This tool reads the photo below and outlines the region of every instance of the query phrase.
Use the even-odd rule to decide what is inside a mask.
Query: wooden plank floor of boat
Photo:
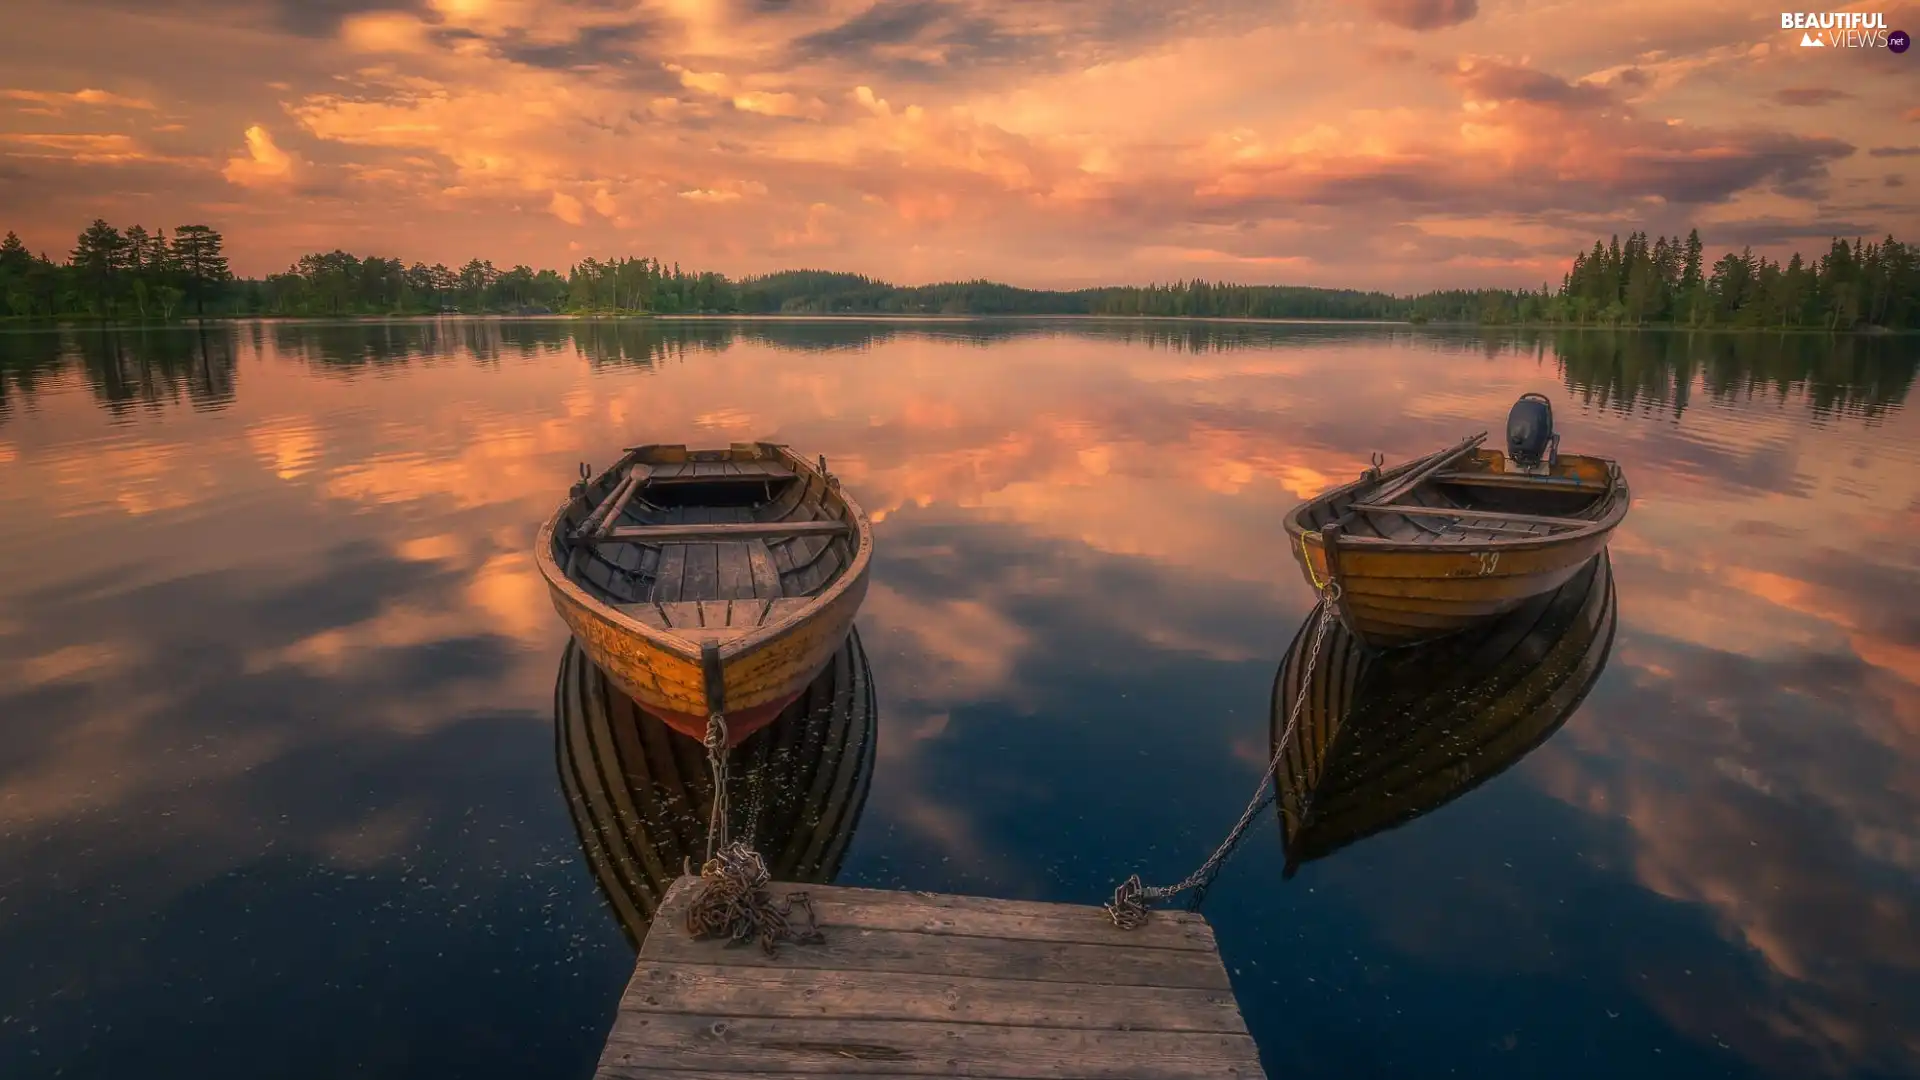
[[[1128,932],[1115,927],[1100,907],[819,886],[773,886],[776,899],[792,889],[809,895],[825,940],[821,945],[785,944],[771,957],[756,946],[693,940],[684,923],[698,880],[683,877],[672,887],[649,930],[595,1072],[598,1079],[703,1080],[813,1076],[1026,1078],[1069,1077],[1109,1080],[1184,1080],[1191,1077],[1265,1078],[1209,927],[1198,914],[1156,911],[1148,925]]]

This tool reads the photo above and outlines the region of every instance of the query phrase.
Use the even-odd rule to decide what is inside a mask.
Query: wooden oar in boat
[[[1512,610],[1527,599],[1556,589],[1603,548],[1628,511],[1631,497],[1618,463],[1603,458],[1559,455],[1522,463],[1503,451],[1483,448],[1484,433],[1381,474],[1374,472],[1303,502],[1288,514],[1285,527],[1290,551],[1316,592],[1337,583],[1337,612],[1343,625],[1369,648],[1393,648],[1441,638]]]

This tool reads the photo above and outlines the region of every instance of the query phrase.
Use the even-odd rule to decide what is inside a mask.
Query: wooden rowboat
[[[563,654],[555,691],[556,758],[561,784],[586,860],[631,944],[637,949],[661,901],[689,859],[696,867],[704,857],[714,789],[703,747],[677,735],[616,688],[573,641]],[[748,841],[766,859],[771,876],[780,882],[831,883],[839,872],[865,804],[873,771],[877,712],[870,667],[855,631],[801,696],[772,723],[729,752],[729,837]]]
[[[1289,548],[1315,590],[1337,581],[1339,621],[1364,645],[1387,649],[1437,639],[1512,610],[1529,598],[1557,589],[1601,550],[1629,510],[1630,492],[1617,462],[1597,457],[1556,455],[1524,466],[1503,451],[1480,448],[1485,432],[1453,447],[1383,472],[1373,468],[1354,482],[1330,490],[1296,507],[1286,520]]]
[[[871,524],[837,478],[783,446],[750,442],[722,450],[689,450],[680,445],[634,447],[609,469],[576,487],[571,498],[540,528],[535,555],[554,605],[591,661],[625,694],[681,733],[703,740],[711,714],[724,714],[730,746],[738,744],[795,700],[845,641],[867,588],[872,551]]]
[[[1277,772],[1278,810],[1288,878],[1300,865],[1434,811],[1501,773],[1552,736],[1575,711],[1606,665],[1617,624],[1617,604],[1610,562],[1602,551],[1556,591],[1532,599],[1483,628],[1428,645],[1380,654],[1367,648],[1337,623],[1326,631],[1292,740]],[[1279,670],[1273,690],[1270,748],[1275,751],[1302,688],[1316,614],[1303,625]]]

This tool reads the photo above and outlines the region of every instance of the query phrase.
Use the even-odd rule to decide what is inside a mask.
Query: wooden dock
[[[834,1076],[1184,1080],[1197,1077],[1265,1078],[1209,927],[1198,914],[1156,911],[1146,927],[1118,930],[1099,907],[775,883],[773,897],[803,890],[812,900],[824,944],[783,944],[772,958],[757,946],[693,940],[684,923],[698,879],[681,877],[668,893],[649,929],[599,1062],[595,1080],[729,1080]]]

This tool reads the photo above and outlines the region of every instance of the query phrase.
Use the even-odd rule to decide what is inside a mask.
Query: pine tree
[[[1689,232],[1684,251],[1675,311],[1675,321],[1683,320],[1689,325],[1696,325],[1708,315],[1710,298],[1703,275],[1703,257],[1704,247],[1696,227]]]
[[[172,259],[187,287],[187,294],[194,302],[196,315],[204,318],[206,298],[232,277],[223,251],[223,239],[220,233],[206,225],[183,225],[177,227],[171,249]]]
[[[124,236],[126,255],[126,268],[137,274],[147,269],[146,260],[148,256],[150,241],[149,235],[143,226],[137,224],[125,229]]]
[[[116,299],[126,256],[126,241],[119,231],[102,219],[96,219],[78,236],[69,261],[81,298],[96,312],[110,311]]]
[[[1683,264],[1679,286],[1683,292],[1689,292],[1702,281],[1704,246],[1696,228],[1690,231],[1686,244]]]
[[[34,260],[32,255],[14,231],[8,231],[4,239],[0,241],[0,272],[24,273]]]

